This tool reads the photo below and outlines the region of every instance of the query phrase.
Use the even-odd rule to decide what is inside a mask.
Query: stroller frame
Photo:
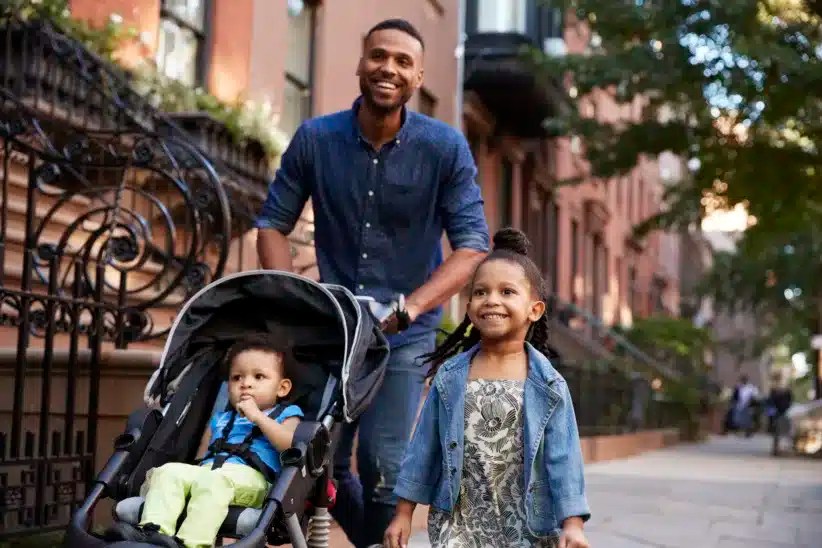
[[[175,456],[191,463],[199,443],[184,445],[172,456],[173,451],[150,451],[169,434],[185,439],[188,432],[203,432],[221,383],[215,364],[219,361],[212,349],[192,353],[193,342],[176,334],[183,317],[191,324],[192,309],[215,311],[242,303],[242,298],[219,306],[198,305],[202,301],[243,290],[246,283],[277,302],[279,288],[287,295],[280,299],[286,304],[288,297],[305,291],[307,304],[318,309],[321,300],[334,309],[340,328],[336,342],[344,349],[339,371],[325,364],[319,365],[328,373],[316,417],[307,415],[297,426],[291,447],[281,454],[282,468],[275,483],[271,485],[253,529],[242,537],[221,533],[218,538],[225,536],[240,539],[232,545],[238,548],[262,548],[267,544],[291,543],[295,548],[323,548],[328,546],[328,532],[331,520],[328,508],[334,502],[331,493],[333,455],[343,420],[352,421],[368,406],[382,380],[388,356],[388,345],[367,305],[342,287],[319,283],[291,273],[257,269],[224,277],[203,288],[185,304],[177,316],[168,336],[159,367],[148,383],[145,394],[146,406],[131,413],[124,432],[113,441],[115,451],[92,483],[81,507],[74,513],[66,532],[64,547],[93,548],[102,547],[137,548],[151,545],[126,541],[111,541],[89,532],[92,513],[99,502],[106,498],[121,501],[137,494],[148,469],[175,460]],[[219,317],[213,314],[200,325],[200,331],[207,331],[211,320]],[[334,319],[325,314],[326,326]]]

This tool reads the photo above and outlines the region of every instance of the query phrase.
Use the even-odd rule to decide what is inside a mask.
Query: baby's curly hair
[[[244,337],[233,343],[226,353],[222,365],[222,371],[225,378],[229,376],[231,365],[237,356],[243,352],[250,350],[257,350],[268,353],[280,355],[282,359],[281,371],[283,378],[292,378],[294,374],[296,363],[293,351],[293,345],[285,337],[269,333],[255,333]]]

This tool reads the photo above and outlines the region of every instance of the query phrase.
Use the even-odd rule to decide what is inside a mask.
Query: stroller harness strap
[[[253,441],[264,435],[256,424],[241,443],[229,443],[228,440],[238,414],[236,410],[232,410],[229,420],[224,427],[220,437],[212,442],[203,461],[213,458],[212,470],[220,468],[230,457],[239,457],[247,464],[261,473],[269,483],[273,483],[277,477],[275,471],[264,462],[251,448]],[[283,404],[277,404],[267,416],[276,420],[285,408]]]

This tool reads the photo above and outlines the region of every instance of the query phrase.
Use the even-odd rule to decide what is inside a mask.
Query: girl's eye
[[[237,382],[240,380],[240,376],[239,375],[235,375],[231,377],[231,379],[232,381]]]
[[[480,289],[476,289],[473,291],[473,295],[480,296],[478,295],[482,295],[486,292],[484,290]]]
[[[508,288],[507,288],[503,290],[503,294],[510,295],[516,294],[516,291],[512,289]]]
[[[259,374],[255,375],[256,380],[261,380],[265,378],[263,374]]]

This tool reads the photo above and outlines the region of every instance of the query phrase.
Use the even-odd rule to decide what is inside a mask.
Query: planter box
[[[267,185],[271,174],[266,154],[261,144],[256,141],[248,141],[242,144],[238,144],[225,125],[208,114],[201,112],[189,112],[185,113],[167,113],[168,118],[191,136],[193,142],[203,150],[215,164],[215,168],[220,172],[220,163],[243,176],[256,182]]]

